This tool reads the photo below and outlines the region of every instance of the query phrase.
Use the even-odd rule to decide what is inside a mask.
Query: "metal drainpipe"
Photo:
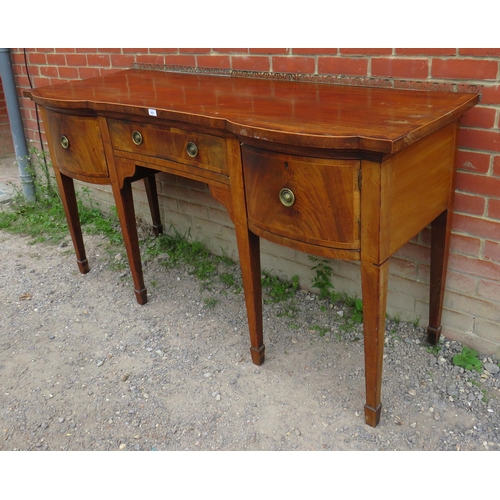
[[[27,200],[31,202],[35,200],[35,192],[33,180],[29,173],[28,164],[28,153],[22,120],[10,56],[10,50],[7,48],[0,48],[0,76],[2,81],[13,140],[16,158],[18,166],[22,189],[23,193]]]

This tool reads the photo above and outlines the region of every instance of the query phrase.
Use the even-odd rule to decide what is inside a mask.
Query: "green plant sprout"
[[[475,350],[464,346],[461,353],[455,355],[452,360],[454,365],[458,366],[470,371],[474,370],[480,372],[482,371],[482,362],[478,358],[478,352]]]
[[[319,325],[313,325],[312,327],[311,325],[311,330],[313,330],[317,331],[319,336],[322,337],[328,332],[328,328],[322,327]]]
[[[277,276],[273,275],[266,271],[264,271],[261,280],[262,286],[266,295],[266,303],[277,303],[285,301],[294,297],[299,287],[299,277],[296,275],[291,278],[291,281],[281,279]]]
[[[317,257],[309,256],[309,260],[315,262],[319,262],[311,268],[315,272],[315,276],[312,278],[311,283],[313,287],[318,289],[320,299],[331,299],[333,302],[337,299],[331,279],[332,273],[332,268],[328,265],[328,261],[324,259],[320,261]]]
[[[213,297],[203,298],[204,306],[205,308],[209,309],[213,309],[218,304],[219,300]]]

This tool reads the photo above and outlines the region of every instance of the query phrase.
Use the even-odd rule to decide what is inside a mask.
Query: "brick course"
[[[7,108],[2,83],[0,78],[0,157],[9,155],[14,153],[14,148],[8,116]]]
[[[500,301],[500,49],[408,48],[303,48],[293,49],[281,48],[159,49],[32,48],[11,50],[27,138],[39,142],[34,103],[22,97],[22,90],[30,87],[25,62],[34,87],[95,76],[128,68],[135,62],[188,65],[263,71],[333,74],[347,76],[473,84],[479,87],[482,95],[480,103],[462,119],[457,160],[457,193],[443,326],[444,334],[452,338],[463,339],[492,353],[500,347],[500,330],[498,326]],[[217,253],[223,243],[228,254],[236,256],[236,246],[231,223],[222,206],[211,200],[208,190],[187,184],[184,180],[162,174],[157,176],[165,227],[171,219],[182,232],[190,225],[197,228],[197,235]],[[421,315],[423,325],[426,321],[429,232],[427,228],[391,258],[388,303],[388,311],[410,319]],[[280,275],[299,274],[302,286],[310,286],[310,264],[303,254],[265,242],[263,246],[263,266],[269,266]],[[335,285],[338,291],[360,293],[359,268],[355,263],[332,262],[336,274]],[[104,209],[113,202],[108,188],[100,186],[94,190]],[[137,183],[137,208],[147,211],[141,183]],[[0,90],[0,139],[4,133],[5,113]],[[472,316],[477,319],[474,333],[469,331]]]

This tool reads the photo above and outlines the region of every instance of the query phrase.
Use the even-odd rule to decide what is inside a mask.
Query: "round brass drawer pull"
[[[69,139],[64,135],[62,135],[60,139],[61,146],[65,149],[68,149],[70,144],[69,143]]]
[[[193,142],[189,142],[186,147],[186,151],[189,156],[194,158],[195,157],[198,155],[198,146]]]
[[[143,140],[143,138],[142,134],[138,131],[134,131],[132,134],[132,140],[134,143],[134,144],[138,146],[142,144]]]
[[[295,202],[295,196],[293,192],[288,188],[284,188],[280,190],[279,197],[280,201],[284,206],[288,207],[291,207]]]

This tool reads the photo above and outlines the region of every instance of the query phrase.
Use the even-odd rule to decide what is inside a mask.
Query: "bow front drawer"
[[[360,248],[360,196],[358,179],[360,164],[359,160],[313,158],[267,151],[244,145],[242,151],[249,226],[255,233],[279,243],[284,242],[279,238],[286,238],[288,243],[295,241],[325,247],[352,250]],[[300,249],[300,245],[291,245]]]
[[[226,144],[225,139],[196,132],[186,131],[172,127],[162,127],[154,125],[128,121],[109,119],[108,124],[113,147],[117,155],[139,160],[144,157],[159,158],[176,162],[200,168],[221,174],[228,175],[226,163]]]
[[[53,161],[62,172],[74,178],[95,183],[109,183],[108,169],[102,139],[100,126],[97,118],[90,116],[79,116],[59,113],[42,108],[43,118]]]

